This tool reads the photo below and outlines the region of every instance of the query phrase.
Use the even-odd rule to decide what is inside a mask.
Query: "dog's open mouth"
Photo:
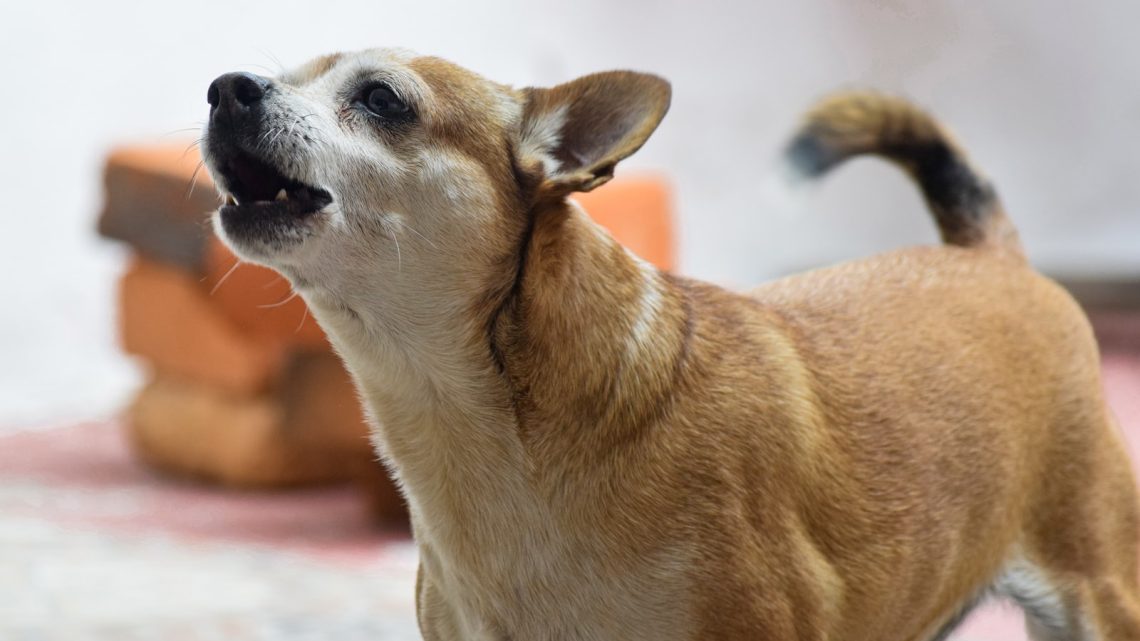
[[[332,196],[323,189],[305,184],[285,176],[270,164],[243,151],[238,151],[222,161],[218,170],[224,178],[229,194],[221,210],[223,215],[241,215],[245,213],[260,216],[303,217],[316,213],[333,201]]]

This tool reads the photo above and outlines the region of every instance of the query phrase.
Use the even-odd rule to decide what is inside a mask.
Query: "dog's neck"
[[[497,321],[492,342],[510,387],[523,438],[530,443],[550,442],[544,430],[555,430],[564,438],[584,437],[596,444],[607,438],[625,438],[618,430],[637,430],[656,409],[672,385],[675,366],[685,347],[687,327],[685,305],[672,279],[621,246],[573,203],[561,203],[539,212],[523,268],[519,290]]]
[[[354,375],[376,423],[376,444],[389,458],[406,489],[416,521],[465,523],[468,528],[495,515],[467,513],[475,503],[463,497],[477,494],[499,497],[505,511],[524,513],[541,507],[520,505],[532,495],[538,443],[550,443],[550,436],[583,444],[623,438],[644,423],[628,417],[650,417],[660,408],[686,344],[685,304],[671,279],[624,249],[571,202],[558,202],[531,213],[535,217],[515,287],[488,317],[439,317],[419,335],[395,335],[390,326],[391,312],[351,306],[331,291],[307,292],[305,297]]]

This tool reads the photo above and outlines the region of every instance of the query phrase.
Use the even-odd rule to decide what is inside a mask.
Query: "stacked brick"
[[[122,346],[146,364],[150,378],[126,413],[130,438],[140,458],[164,471],[237,487],[272,487],[355,481],[365,492],[378,517],[392,521],[405,518],[398,494],[369,445],[365,420],[351,382],[324,335],[288,282],[273,271],[239,261],[214,237],[207,214],[218,206],[217,196],[204,171],[197,171],[199,155],[177,145],[119,148],[108,157],[105,172],[105,205],[99,219],[99,233],[129,244],[134,254],[120,284],[119,315]],[[660,179],[647,177],[617,181],[579,199],[586,209],[631,249],[660,266],[672,268],[673,240],[668,191]]]

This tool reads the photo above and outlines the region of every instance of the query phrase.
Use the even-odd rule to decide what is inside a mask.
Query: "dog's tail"
[[[794,172],[803,177],[819,177],[850,158],[862,155],[875,155],[887,159],[903,169],[917,182],[934,216],[944,243],[961,246],[995,246],[1021,253],[1017,232],[1007,217],[994,189],[986,179],[972,167],[965,154],[944,128],[928,114],[903,99],[875,93],[852,92],[838,94],[822,101],[812,109],[786,150],[786,158]]]

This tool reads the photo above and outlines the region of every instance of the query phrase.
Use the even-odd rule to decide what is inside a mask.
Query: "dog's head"
[[[367,292],[370,298],[473,299],[513,275],[531,210],[538,204],[596,187],[610,178],[616,163],[638,149],[664,116],[671,95],[668,83],[656,77],[628,71],[593,74],[553,88],[515,89],[489,81],[449,62],[388,49],[324,56],[273,79],[246,73],[225,74],[214,81],[207,92],[211,111],[202,146],[208,168],[227,201],[213,219],[218,233],[243,258],[279,269],[300,288],[342,288],[338,295]],[[399,301],[373,300],[383,305]]]

